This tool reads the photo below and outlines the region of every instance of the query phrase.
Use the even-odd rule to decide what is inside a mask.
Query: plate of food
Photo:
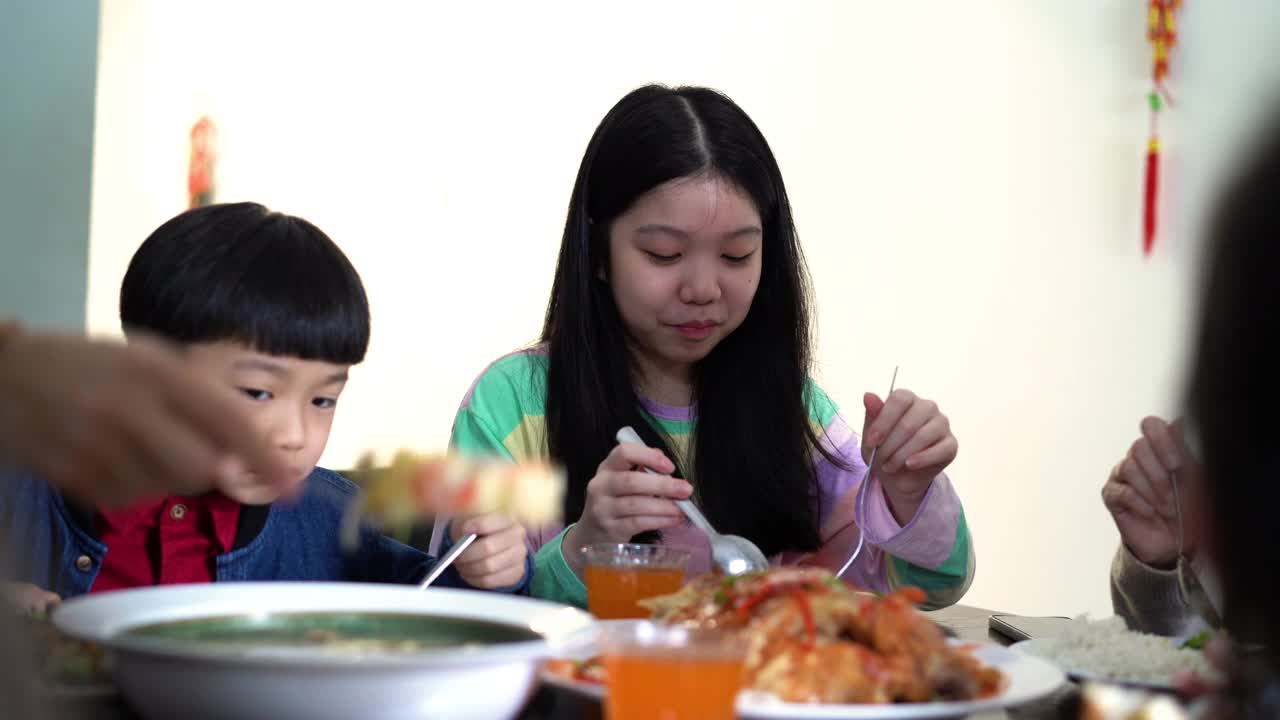
[[[738,715],[755,719],[838,720],[957,717],[1027,703],[1052,693],[1066,681],[1063,672],[1049,662],[992,644],[964,643],[947,637],[934,622],[914,608],[920,593],[907,589],[882,598],[857,592],[823,569],[782,568],[738,577],[709,575],[694,579],[676,593],[646,602],[656,622],[726,630],[744,635],[746,641],[745,688],[738,696]],[[606,695],[607,675],[594,645],[582,641],[576,655],[563,656],[545,664],[541,676],[546,683],[571,693],[601,699]]]
[[[244,717],[371,718],[488,718],[513,716],[529,698],[542,660],[573,650],[573,640],[595,622],[586,612],[552,603],[494,593],[370,584],[309,582],[249,582],[162,586],[89,595],[65,601],[51,616],[55,626],[69,637],[101,645],[109,653],[113,681],[130,704],[146,718],[182,717],[197,720]]]
[[[1113,617],[1103,620],[1074,619],[1056,636],[1022,641],[1011,646],[1013,650],[1053,662],[1070,677],[1078,681],[1104,683],[1165,692],[1173,691],[1175,676],[1182,673],[1195,673],[1205,677],[1214,677],[1214,672],[1202,651],[1208,635],[1203,633],[1183,638],[1164,637],[1129,630],[1121,618]]]

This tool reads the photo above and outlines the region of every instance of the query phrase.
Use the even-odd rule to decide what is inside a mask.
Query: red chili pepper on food
[[[804,589],[796,589],[792,594],[798,605],[802,616],[806,637],[806,648],[812,650],[816,644],[817,634],[817,630],[813,612],[808,596],[805,593]]]
[[[777,586],[773,585],[767,585],[757,591],[740,604],[737,609],[740,615],[745,618],[750,615],[751,611],[766,600],[774,596],[777,591]]]

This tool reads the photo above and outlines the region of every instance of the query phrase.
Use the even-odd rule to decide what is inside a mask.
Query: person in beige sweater
[[[1169,422],[1157,417],[1146,417],[1141,423],[1141,435],[1112,471],[1102,490],[1103,499],[1122,537],[1112,563],[1110,582],[1114,612],[1123,618],[1131,629],[1168,636],[1183,636],[1220,625],[1216,605],[1216,581],[1200,550],[1203,468],[1190,450],[1182,421]]]

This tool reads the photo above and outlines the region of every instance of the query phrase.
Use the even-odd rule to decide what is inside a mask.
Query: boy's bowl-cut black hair
[[[242,342],[261,353],[352,365],[363,361],[370,336],[370,316],[367,297],[359,275],[344,254],[325,233],[306,220],[272,211],[256,203],[214,204],[184,212],[160,226],[143,243],[132,258],[120,290],[120,318],[126,331],[143,330],[183,344],[229,340]]]

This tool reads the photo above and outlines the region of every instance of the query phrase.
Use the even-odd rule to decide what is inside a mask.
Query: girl
[[[805,562],[839,569],[863,530],[868,546],[844,578],[882,593],[902,584],[923,587],[933,608],[955,602],[971,582],[975,564],[960,502],[943,470],[956,456],[957,443],[937,405],[902,389],[885,399],[866,394],[862,444],[831,401],[810,379],[810,318],[807,274],[780,171],[766,140],[748,116],[727,97],[706,88],[647,86],[629,93],[606,115],[589,143],[574,186],[540,346],[499,359],[479,377],[456,416],[451,443],[460,450],[503,455],[517,460],[550,457],[566,466],[570,477],[563,515],[574,524],[533,530],[534,595],[582,606],[586,601],[579,548],[596,542],[660,541],[691,550],[690,574],[709,570],[708,541],[685,521],[672,500],[692,496],[718,530],[751,538],[775,564]],[[652,449],[614,443],[616,431],[632,425]],[[864,514],[854,513],[859,492],[868,493]],[[878,448],[870,484],[865,461]]]

